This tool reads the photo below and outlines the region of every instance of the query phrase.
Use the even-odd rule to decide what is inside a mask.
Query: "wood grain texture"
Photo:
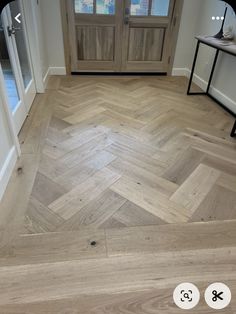
[[[86,26],[82,27],[78,25],[76,31],[77,36],[78,60],[93,60],[110,61],[114,61],[114,50],[115,44],[114,42],[115,38],[114,27],[104,27]]]
[[[129,46],[128,51],[128,61],[161,61],[162,59],[163,46],[164,44],[165,29],[157,28],[142,28],[130,28]]]
[[[185,94],[187,80],[181,78],[149,77],[102,77],[56,77],[50,79],[47,94],[37,98],[30,117],[20,135],[25,158],[32,161],[33,172],[29,172],[31,183],[27,194],[24,190],[24,185],[20,186],[21,192],[24,202],[18,221],[25,222],[19,229],[32,234],[60,231],[76,231],[84,227],[104,228],[127,227],[176,223],[234,219],[236,157],[235,142],[228,135],[232,121],[231,117],[205,97],[189,98]],[[7,201],[4,199],[1,213],[4,221],[10,221]],[[13,204],[10,193],[6,193],[10,203]],[[209,114],[214,121],[209,126]],[[224,205],[224,211],[219,210]],[[13,208],[12,215],[16,212]],[[16,176],[13,181],[17,182]]]
[[[130,8],[130,2],[115,0],[114,2],[115,10],[114,14],[85,14],[75,13],[74,6],[74,0],[62,1],[63,28],[64,30],[64,41],[67,67],[70,66],[68,74],[72,72],[92,72],[96,71],[101,72],[107,71],[112,72],[170,72],[173,64],[174,52],[176,45],[182,7],[182,0],[171,0],[169,3],[169,11],[167,16],[154,16],[150,15],[137,17],[130,14],[128,24],[124,23],[125,17],[125,8]],[[68,17],[68,25],[66,22]]]
[[[221,281],[226,283],[232,290],[232,304],[221,313],[232,314],[236,313],[236,272],[235,268],[236,252],[236,187],[236,143],[228,136],[234,120],[213,102],[203,96],[190,98],[185,95],[187,82],[185,78],[159,77],[54,77],[50,79],[46,95],[38,96],[20,136],[23,154],[12,177],[5,195],[0,205],[0,313],[13,314],[31,313],[70,314],[120,313],[141,314],[159,313],[164,314],[182,313],[174,305],[172,295],[174,289],[181,281],[195,282],[203,295],[206,288],[212,282]],[[195,313],[212,314],[202,298]]]

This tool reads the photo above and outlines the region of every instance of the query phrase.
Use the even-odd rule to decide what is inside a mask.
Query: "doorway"
[[[15,129],[18,134],[20,131],[30,109],[36,94],[36,89],[33,75],[28,43],[26,33],[26,27],[24,19],[24,13],[22,4],[20,0],[12,2],[3,10],[0,19],[0,62],[2,67],[5,84],[5,88],[8,100],[9,109],[12,115]]]
[[[180,15],[182,7],[182,1],[176,0],[71,0],[67,0],[68,22],[68,31],[70,47],[70,68],[71,72],[101,72],[156,72],[167,73],[171,69],[179,25]]]

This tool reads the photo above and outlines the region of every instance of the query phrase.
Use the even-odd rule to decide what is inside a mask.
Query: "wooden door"
[[[159,72],[169,73],[173,60],[182,6],[182,0],[65,0],[67,5],[68,17],[68,28],[70,48],[70,68],[71,72]]]
[[[71,72],[96,71],[120,71],[121,63],[121,38],[123,14],[123,2],[120,0],[68,0],[68,18],[69,34],[71,54]]]
[[[174,12],[177,0],[125,0],[124,34],[122,66],[122,71],[135,72],[168,72],[169,65],[171,61],[171,56],[175,32],[173,31],[177,21]]]

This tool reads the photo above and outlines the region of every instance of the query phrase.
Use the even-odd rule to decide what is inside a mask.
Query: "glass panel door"
[[[154,72],[165,73],[169,72],[171,67],[174,37],[178,26],[177,12],[181,9],[180,1],[174,0],[67,0],[69,37],[71,52],[71,72],[114,72]]]
[[[172,38],[171,38],[174,27],[172,18],[174,13],[175,3],[176,0],[125,0],[125,16],[123,30],[124,28],[124,35],[123,54],[122,71],[139,72],[158,72],[167,73],[168,71],[171,58],[171,46]]]
[[[16,31],[14,35],[15,41],[17,47],[18,55],[24,86],[26,88],[27,88],[32,79],[32,77],[29,60],[25,36],[24,27],[23,22],[21,20],[22,18],[20,14],[19,18],[20,19],[17,20],[22,22],[20,23],[14,18],[18,15],[19,15],[21,11],[20,7],[19,6],[19,1],[15,1],[11,3],[10,4],[10,12],[11,16],[12,26]]]
[[[16,83],[15,75],[13,69],[11,61],[9,56],[8,49],[5,37],[3,24],[0,16],[0,62],[2,69],[4,77],[5,85],[9,102],[9,105],[12,113],[14,113],[18,106],[20,101],[18,89]]]
[[[68,17],[69,34],[71,46],[71,72],[98,71],[117,71],[120,69],[121,61],[121,41],[122,33],[123,11],[123,1],[119,0],[68,0],[67,4],[69,19]]]
[[[24,14],[21,0],[15,0],[9,4],[6,10],[8,17],[8,28],[10,31],[11,38],[19,69],[20,78],[21,84],[23,91],[24,101],[28,112],[30,108],[36,95],[36,89],[34,80],[32,74],[33,73],[30,61],[30,54],[27,41],[26,34],[26,27],[24,18]]]
[[[16,131],[19,132],[27,116],[36,94],[36,89],[31,69],[29,49],[28,49],[25,29],[26,29],[23,12],[20,0],[16,0],[6,7],[3,11],[1,17],[1,24],[0,32],[1,36],[0,49],[1,54],[0,57],[1,66],[3,70],[6,94],[7,94],[9,107],[12,113]]]
[[[22,126],[27,115],[27,111],[24,103],[22,91],[17,63],[12,43],[9,39],[8,32],[8,21],[7,14],[5,9],[2,14],[0,18],[1,22],[0,23],[1,27],[0,30],[0,59],[5,85],[5,89],[8,101],[9,108],[12,114],[15,128],[17,133],[19,132]]]

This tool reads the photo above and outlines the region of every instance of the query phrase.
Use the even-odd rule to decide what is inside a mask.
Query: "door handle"
[[[124,23],[125,25],[129,25],[129,17],[128,16],[124,18]]]
[[[130,8],[125,8],[125,15],[130,15]]]
[[[129,25],[129,21],[130,9],[131,8],[127,7],[125,9],[125,14],[124,23],[125,25]]]
[[[7,27],[8,35],[10,38],[11,36],[16,34],[16,32],[21,30],[21,28],[18,28],[13,26],[11,27],[9,26]]]

